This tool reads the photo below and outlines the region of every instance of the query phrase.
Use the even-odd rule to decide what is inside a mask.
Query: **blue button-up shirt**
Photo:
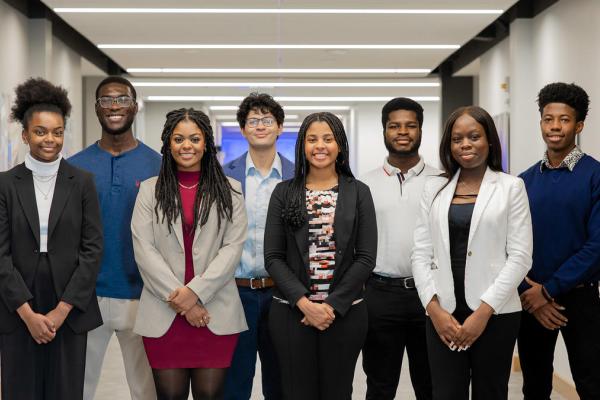
[[[245,202],[248,220],[248,229],[247,238],[244,244],[241,260],[235,274],[235,278],[252,278],[267,277],[268,275],[264,265],[264,235],[268,206],[272,192],[277,184],[282,181],[282,164],[279,156],[276,152],[274,161],[270,171],[266,176],[262,176],[260,172],[256,168],[249,153],[246,155],[246,168],[245,173],[246,185]]]

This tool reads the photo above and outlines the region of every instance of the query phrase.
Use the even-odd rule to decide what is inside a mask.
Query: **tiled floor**
[[[124,400],[129,399],[129,395],[125,379],[123,365],[121,359],[120,351],[117,340],[113,337],[106,356],[98,391],[96,396],[96,400]],[[396,399],[415,400],[408,374],[408,368],[403,368],[399,387],[397,393]],[[361,360],[359,359],[355,374],[353,399],[364,399],[366,390],[365,377],[361,367]],[[522,399],[521,390],[522,377],[520,373],[512,373],[509,385],[509,399]],[[255,377],[255,384],[253,390],[252,399],[255,400],[261,399],[260,381],[259,377]],[[552,400],[567,400],[563,397],[555,393],[552,396]]]

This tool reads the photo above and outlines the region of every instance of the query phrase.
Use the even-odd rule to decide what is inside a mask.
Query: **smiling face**
[[[404,110],[400,109],[389,113],[384,134],[385,146],[390,154],[405,156],[412,155],[417,153],[421,142],[421,132],[416,112],[409,110]]]
[[[113,135],[118,135],[126,132],[130,130],[138,110],[137,102],[133,102],[130,106],[126,107],[121,106],[114,100],[109,108],[103,108],[97,100],[95,108],[96,114],[104,132]],[[126,85],[113,82],[105,85],[100,88],[98,94],[98,98],[108,97],[115,99],[124,96],[133,98],[133,94],[130,88]]]
[[[455,122],[452,128],[451,135],[451,153],[453,158],[463,169],[484,168],[487,166],[487,160],[489,153],[489,144],[484,127],[468,114],[462,114]]]
[[[178,170],[183,171],[199,171],[201,167],[201,161],[206,148],[206,144],[204,134],[201,129],[197,126],[195,122],[188,120],[183,120],[176,125],[170,138],[170,151],[177,165]]]
[[[582,131],[584,125],[583,121],[576,122],[576,113],[575,109],[564,103],[549,103],[543,108],[542,117],[540,124],[543,139],[549,150],[558,153],[567,153],[575,147],[576,139],[577,135]]]
[[[63,146],[64,134],[64,118],[59,114],[55,112],[45,111],[34,112],[27,124],[28,128],[22,132],[22,140],[29,145],[31,155],[35,159],[42,162],[51,162],[56,160]]]
[[[265,113],[258,109],[253,109],[247,114],[245,126],[241,130],[243,135],[247,140],[250,147],[254,149],[268,149],[274,147],[278,136],[282,133],[283,126],[279,126],[274,116],[269,112]],[[265,120],[270,123],[265,124]],[[250,126],[254,124],[257,126]]]
[[[326,122],[320,121],[315,121],[307,128],[304,144],[305,157],[311,168],[320,169],[331,169],[335,170],[335,163],[339,153],[339,148],[331,128]]]

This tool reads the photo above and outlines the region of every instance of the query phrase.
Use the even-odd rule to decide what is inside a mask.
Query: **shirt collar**
[[[578,162],[585,154],[576,146],[571,151],[561,162],[557,167],[553,167],[550,163],[548,156],[547,149],[544,153],[544,155],[540,164],[540,172],[543,172],[544,168],[551,169],[568,168],[572,172]]]
[[[282,164],[281,159],[278,153],[276,152],[270,172],[265,176],[270,178],[275,172],[277,177],[282,177]],[[246,176],[253,175],[258,171],[255,166],[249,153],[247,153],[246,158],[246,163],[245,174]]]
[[[418,163],[410,169],[407,172],[404,176],[405,179],[412,176],[416,176],[420,175],[423,171],[425,167],[424,159],[420,156]],[[388,161],[388,157],[385,157],[384,160],[383,168],[386,174],[390,176],[392,175],[396,175],[401,172],[401,170],[391,165]]]

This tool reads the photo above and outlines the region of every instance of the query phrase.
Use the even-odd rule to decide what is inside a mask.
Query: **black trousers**
[[[352,400],[352,385],[357,358],[364,343],[367,331],[367,310],[364,301],[352,306],[344,317],[337,315],[332,325],[324,331],[301,324],[303,314],[295,307],[279,303],[275,299],[270,308],[269,325],[272,340],[278,357],[281,373],[282,385],[284,400]]]
[[[417,400],[432,400],[432,391],[431,378],[427,354],[427,348],[425,332],[425,311],[422,306],[416,290],[391,285],[371,278],[366,284],[365,299],[368,311],[369,327],[366,341],[362,351],[363,357],[363,368],[367,377],[366,400],[391,400],[395,398],[400,376],[403,357],[405,348],[408,356],[410,376]]]
[[[521,312],[505,314],[495,315],[491,317],[483,333],[473,344],[469,350],[460,352],[452,351],[442,342],[428,317],[426,325],[428,350],[433,386],[433,399],[438,400],[469,400],[469,386],[471,382],[472,400],[506,400],[508,396],[508,384],[510,376],[512,357],[518,332]],[[462,323],[465,318],[456,318]]]
[[[37,344],[31,336],[25,324],[21,322],[15,330],[7,334],[0,335],[2,353],[0,354],[1,362],[2,400],[79,400],[83,398],[83,391],[87,334],[75,334],[68,325],[64,324],[58,331],[54,339],[49,344]],[[32,309],[36,312],[45,314],[54,308],[57,302],[47,257],[41,255],[32,289],[34,297],[31,303]]]
[[[566,308],[563,312],[568,320],[567,325],[560,329],[567,349],[569,362],[576,389],[582,400],[595,400],[600,399],[600,300],[597,286],[588,286],[583,288],[577,288],[558,298],[557,302]],[[525,400],[549,399],[552,391],[553,360],[558,331],[545,329],[529,312],[523,312],[522,322],[518,340],[519,355],[523,376],[523,392]]]

